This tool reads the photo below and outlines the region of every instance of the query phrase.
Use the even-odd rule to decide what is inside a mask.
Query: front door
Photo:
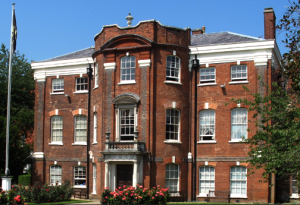
[[[124,185],[128,186],[132,186],[133,170],[133,165],[131,164],[118,164],[117,167],[117,187],[123,187]]]

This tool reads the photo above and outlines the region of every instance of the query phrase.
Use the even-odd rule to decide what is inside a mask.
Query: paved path
[[[88,201],[90,202],[78,203],[73,203],[68,205],[76,205],[91,204],[100,204],[100,199],[92,199],[90,200],[86,199],[82,199],[74,198],[77,200]]]

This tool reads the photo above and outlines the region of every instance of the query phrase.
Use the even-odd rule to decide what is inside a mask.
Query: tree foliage
[[[285,33],[286,37],[284,42],[289,51],[284,54],[281,62],[281,66],[277,71],[285,85],[277,82],[272,84],[271,88],[262,82],[267,94],[253,93],[253,100],[241,99],[234,99],[232,100],[249,106],[248,110],[254,113],[253,117],[251,121],[255,121],[257,129],[254,136],[243,140],[250,145],[249,157],[247,161],[255,168],[264,168],[263,176],[266,177],[273,173],[280,177],[285,177],[290,176],[300,171],[300,107],[299,105],[300,95],[300,23],[299,18],[300,14],[300,3],[293,2],[288,8],[280,23],[277,27],[278,30]]]
[[[10,174],[15,177],[22,173],[24,166],[29,163],[31,159],[29,157],[32,150],[32,144],[25,141],[29,138],[33,137],[34,107],[34,93],[35,83],[33,77],[33,73],[30,64],[24,56],[17,52],[13,55],[12,62],[11,98],[11,106],[10,133],[9,164]],[[4,173],[5,169],[6,126],[7,106],[8,80],[9,52],[3,43],[0,49],[0,117],[0,139],[2,143],[0,145],[0,155],[2,156],[0,159],[0,173]]]

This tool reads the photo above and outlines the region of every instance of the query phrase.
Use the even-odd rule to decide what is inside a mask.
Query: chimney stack
[[[198,28],[199,29],[193,29],[192,31],[192,35],[201,34],[205,34],[205,26],[202,26],[202,29]]]
[[[265,8],[264,13],[264,38],[267,39],[275,39],[276,37],[276,17],[274,11],[272,7],[268,8]]]

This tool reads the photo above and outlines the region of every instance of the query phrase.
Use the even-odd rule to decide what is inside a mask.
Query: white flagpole
[[[6,157],[5,172],[5,176],[6,177],[2,178],[2,187],[4,191],[9,191],[7,190],[11,189],[11,177],[9,177],[10,172],[9,167],[9,141],[10,121],[10,117],[11,97],[11,83],[12,63],[12,57],[13,53],[12,42],[12,37],[14,30],[13,25],[15,5],[13,2],[12,7],[12,18],[11,27],[10,46],[9,65],[8,87],[7,109],[7,118],[6,137]],[[4,185],[3,183],[4,181]]]

